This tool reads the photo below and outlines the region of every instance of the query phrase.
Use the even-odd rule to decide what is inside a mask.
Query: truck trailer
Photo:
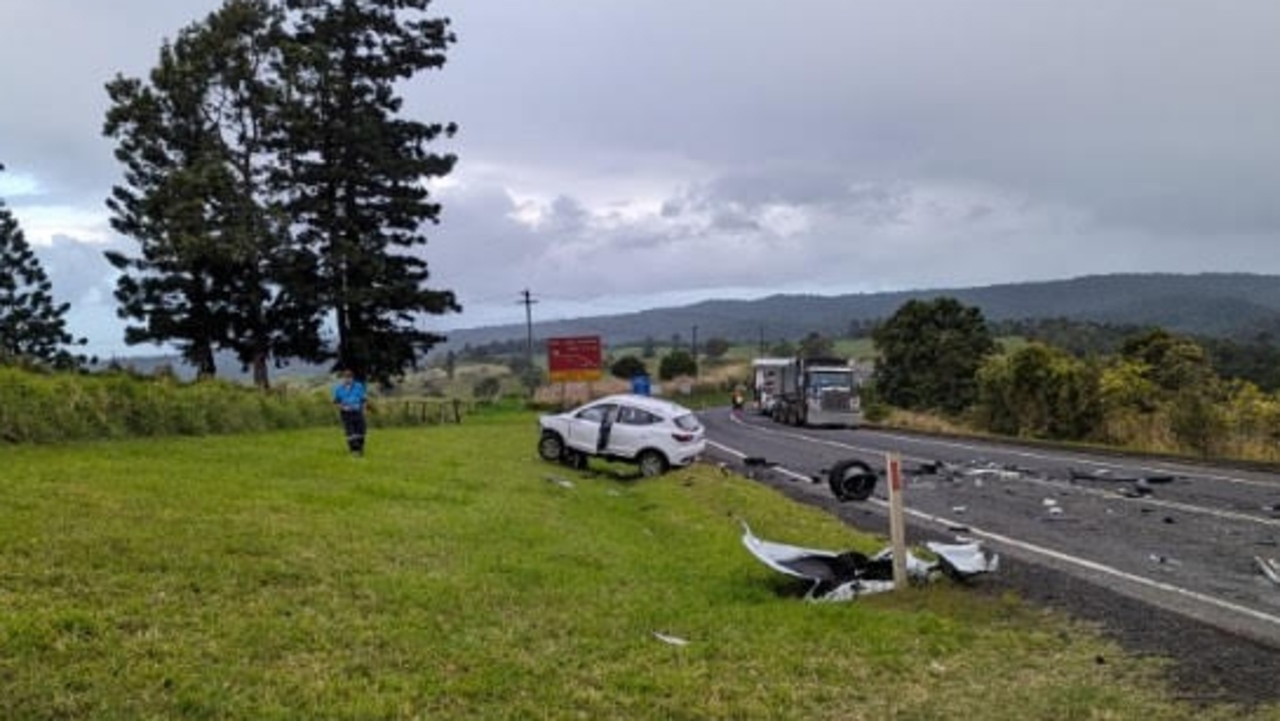
[[[767,416],[772,415],[778,396],[781,390],[781,380],[783,369],[795,360],[791,358],[772,357],[774,358],[759,358],[753,361],[752,403],[756,411]]]
[[[846,360],[838,358],[792,358],[771,368],[776,372],[776,386],[771,398],[769,414],[776,422],[799,426],[841,426],[856,427],[862,420],[858,387],[853,369]]]

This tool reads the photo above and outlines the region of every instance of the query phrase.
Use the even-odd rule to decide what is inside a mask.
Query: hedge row
[[[319,426],[337,423],[327,389],[263,392],[251,387],[218,380],[182,382],[169,377],[147,378],[128,373],[80,374],[42,374],[9,367],[0,367],[0,443],[43,443],[153,436],[224,434]],[[460,421],[463,408],[451,403],[446,407],[398,401],[374,404],[369,416],[372,425],[412,425]]]

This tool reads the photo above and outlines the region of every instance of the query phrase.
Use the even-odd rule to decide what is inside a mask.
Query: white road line
[[[1042,478],[1024,476],[1018,482],[1030,483],[1062,490],[1067,490],[1107,500],[1129,501],[1181,512],[1280,528],[1280,519],[1257,516],[1238,512],[1204,507],[1150,497],[1128,498],[1105,491]],[[737,418],[730,418],[732,422],[761,433],[864,453],[881,455],[886,451],[825,439],[820,439],[794,432],[788,432],[746,423]],[[883,434],[890,438],[913,441],[919,443],[931,443],[972,451],[980,451],[983,447],[944,441],[928,441],[890,434]],[[1000,452],[1050,461],[1061,461],[1064,457],[1001,449]],[[1245,479],[1234,479],[1239,483],[1268,487],[1274,485]],[[926,462],[931,459],[915,456],[904,456],[904,460],[916,462]],[[1116,468],[1132,467],[1116,464],[1094,463],[1090,461],[1082,461],[1095,465],[1109,465]],[[1231,480],[1224,476],[1201,476],[1217,480]]]
[[[1202,473],[1193,467],[1171,462],[1162,466],[1158,466],[1101,461],[1070,452],[1051,454],[1033,451],[1001,448],[1001,453],[1039,460],[1060,462],[1070,460],[1075,460],[1093,466],[1120,469],[1133,469],[1155,473],[1169,473],[1171,469],[1190,472],[1186,474],[1205,479],[1266,488],[1276,488],[1278,483],[1227,475]],[[913,443],[926,443],[978,452],[989,447],[939,439],[924,439],[882,431],[876,431],[886,437]]]
[[[1106,565],[992,532],[980,529],[967,524],[908,508],[905,513],[915,518],[941,525],[945,528],[960,526],[967,528],[966,534],[974,536],[1116,578],[1141,586],[1173,594],[1211,606],[1275,625],[1280,627],[1280,617],[1199,592],[1137,575]],[[747,454],[718,442],[708,440],[708,444],[737,457],[744,458]],[[769,469],[798,479],[809,480],[808,477],[779,465]],[[883,500],[872,498],[868,502],[887,510],[888,503]]]

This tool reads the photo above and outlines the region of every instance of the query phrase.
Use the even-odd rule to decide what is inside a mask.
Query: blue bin
[[[651,390],[650,385],[650,378],[646,375],[636,375],[631,378],[631,390],[633,394],[646,396],[650,395]]]

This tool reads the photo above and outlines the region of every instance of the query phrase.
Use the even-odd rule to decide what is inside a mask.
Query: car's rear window
[[[694,414],[691,413],[678,416],[674,420],[675,425],[684,431],[693,431],[700,428],[700,424]]]

